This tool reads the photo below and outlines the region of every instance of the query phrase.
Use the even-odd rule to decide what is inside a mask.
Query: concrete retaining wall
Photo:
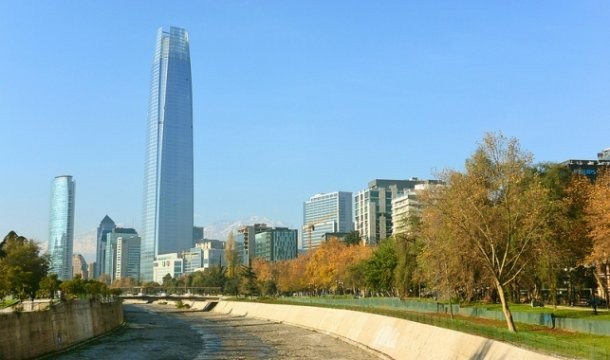
[[[67,348],[77,343],[102,334],[111,330],[123,323],[123,310],[121,302],[111,303],[104,303],[84,301],[72,301],[59,304],[46,311],[40,311],[4,314],[0,315],[0,329],[2,329],[2,336],[0,336],[0,359],[4,360],[13,359],[28,359]]]
[[[212,311],[218,313],[261,318],[308,328],[352,341],[396,359],[509,359],[532,360],[553,359],[553,357],[539,354],[500,342],[451,330],[395,318],[346,310],[289,305],[281,305],[222,301]]]

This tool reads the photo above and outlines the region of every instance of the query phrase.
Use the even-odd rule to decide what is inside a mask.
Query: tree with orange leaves
[[[585,209],[585,215],[589,228],[589,235],[593,243],[592,249],[591,260],[600,262],[607,261],[610,254],[610,171],[601,171],[596,178],[594,182],[588,184],[587,191],[587,203]]]

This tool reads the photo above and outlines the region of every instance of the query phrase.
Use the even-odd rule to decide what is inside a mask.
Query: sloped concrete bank
[[[4,360],[13,359],[28,359],[40,356],[45,354],[63,350],[83,341],[105,333],[115,328],[123,323],[123,310],[121,302],[107,303],[84,301],[71,301],[57,305],[45,311],[39,311],[4,314],[0,315],[0,327],[3,331],[0,337],[0,359]]]
[[[290,305],[282,305],[225,301],[221,301],[211,311],[218,313],[245,316],[265,319],[308,328],[355,342],[395,359],[510,359],[531,360],[554,359],[553,357],[537,353],[504,343],[468,334],[401,319],[346,310]]]

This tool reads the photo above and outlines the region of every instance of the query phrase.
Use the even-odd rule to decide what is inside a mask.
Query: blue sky
[[[610,144],[610,3],[604,1],[420,1],[17,1],[0,1],[0,133],[4,142],[0,154],[0,237],[10,231],[47,243],[50,184],[55,175],[72,174],[76,182],[76,234],[93,231],[106,213],[121,225],[140,228],[145,129],[151,64],[157,27],[173,25],[186,28],[190,35],[193,81],[195,150],[195,223],[201,225],[258,215],[301,227],[303,201],[318,192],[362,190],[372,178],[429,178],[444,168],[460,169],[486,131],[499,131],[519,139],[523,148],[533,153],[537,162],[596,157],[596,153]]]

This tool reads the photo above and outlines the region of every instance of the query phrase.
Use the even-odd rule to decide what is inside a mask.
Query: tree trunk
[[[512,316],[512,314],[510,311],[505,294],[504,290],[502,286],[498,280],[495,281],[496,285],[496,288],[498,292],[502,306],[502,308],[507,324],[508,330],[511,332],[516,332],[516,330]]]

